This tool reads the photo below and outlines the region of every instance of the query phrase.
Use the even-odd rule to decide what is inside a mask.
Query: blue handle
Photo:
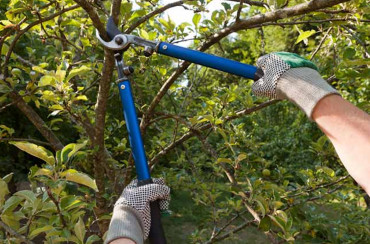
[[[129,139],[134,160],[136,169],[137,177],[139,181],[146,180],[150,179],[150,173],[144,148],[138,121],[133,98],[131,90],[131,86],[129,80],[123,80],[118,83],[118,86],[126,124],[129,136]]]
[[[208,67],[212,68],[233,74],[246,78],[255,79],[255,75],[257,70],[257,67],[220,57],[198,51],[178,46],[164,42],[161,42],[158,47],[158,53],[188,61]]]

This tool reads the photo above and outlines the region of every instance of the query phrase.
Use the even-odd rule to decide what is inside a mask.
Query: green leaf
[[[201,15],[198,13],[194,14],[194,15],[192,19],[193,25],[194,23],[195,27],[198,27],[198,25],[201,19]]]
[[[242,161],[243,160],[247,158],[247,155],[245,153],[241,153],[241,155],[240,153],[236,160],[237,163]]]
[[[83,202],[75,196],[67,196],[63,198],[62,197],[60,205],[62,210],[66,209],[67,210],[80,206]]]
[[[95,180],[86,174],[79,172],[73,169],[70,169],[60,173],[60,176],[63,177],[68,181],[74,182],[80,184],[87,186],[95,190],[96,191],[98,191]]]
[[[48,225],[38,228],[34,229],[29,235],[29,238],[32,239],[41,233],[45,233],[53,229],[54,229],[54,227],[50,225]]]
[[[7,183],[1,178],[0,179],[0,207],[4,204],[5,198],[5,197],[9,192]]]
[[[92,243],[102,240],[96,235],[92,235],[88,237],[86,241],[86,244],[94,244]]]
[[[67,77],[66,82],[67,82],[72,78],[75,76],[84,74],[90,71],[91,69],[89,67],[85,66],[82,66],[79,68],[71,70],[68,76]]]
[[[54,173],[50,170],[45,168],[42,168],[38,169],[34,175],[35,176],[46,176],[51,178],[53,174]]]
[[[21,190],[23,191],[19,191],[13,194],[16,196],[18,196],[32,203],[36,200],[36,196],[35,193],[29,190]]]
[[[284,223],[279,217],[270,215],[269,216],[273,223],[277,226],[285,233],[285,230]]]
[[[259,224],[259,228],[263,231],[269,231],[271,227],[271,222],[270,218],[266,216],[267,217],[262,218],[262,219]]]
[[[23,199],[17,196],[12,196],[8,199],[7,200],[3,206],[3,210],[2,212],[3,214],[7,214],[8,212],[12,212],[18,205],[22,200]]]
[[[77,237],[81,242],[82,243],[83,243],[86,232],[85,225],[81,217],[79,217],[79,220],[74,227],[74,231]]]
[[[72,143],[67,145],[62,149],[60,157],[61,157],[61,163],[64,163],[70,160],[71,156],[72,157],[81,149],[87,144],[87,141],[84,142],[80,144],[78,144]]]
[[[148,40],[149,38],[149,36],[147,32],[145,31],[147,30],[141,29],[140,32],[140,36],[143,38]]]
[[[51,86],[55,85],[55,79],[54,77],[49,75],[45,75],[44,77],[43,75],[38,83],[38,86],[41,87],[49,85],[53,85]]]
[[[88,100],[88,99],[86,95],[80,95],[76,97],[75,100],[89,101]]]
[[[15,173],[10,173],[8,174],[2,178],[7,184],[10,182],[14,174]]]
[[[9,142],[9,143],[14,145],[20,149],[44,161],[50,165],[54,165],[55,161],[54,157],[53,157],[52,153],[43,147],[35,144],[23,141],[16,142],[14,141]]]
[[[297,39],[298,40],[294,43],[296,44],[300,43],[302,41],[306,40],[311,36],[317,32],[314,30],[309,30],[311,31],[307,31],[301,32]]]
[[[227,158],[218,158],[217,161],[217,163],[227,163],[232,164],[233,161],[231,159]]]
[[[351,59],[355,56],[356,52],[356,50],[352,48],[346,48],[346,49],[343,54],[343,57],[346,59]]]

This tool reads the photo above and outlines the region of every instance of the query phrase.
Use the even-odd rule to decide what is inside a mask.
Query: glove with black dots
[[[312,120],[312,113],[317,103],[323,98],[328,95],[333,94],[339,95],[338,91],[332,87],[321,77],[315,64],[310,61],[303,58],[296,54],[285,52],[276,52],[260,57],[257,62],[257,67],[261,68],[264,72],[264,76],[253,84],[252,89],[253,93],[258,96],[265,96],[274,99],[288,99],[300,107],[307,115]]]
[[[155,201],[159,199],[160,211],[167,211],[169,206],[170,194],[170,188],[167,186],[162,178],[157,179],[153,178],[153,183],[141,186],[137,186],[137,180],[133,180],[123,191],[120,197],[115,204],[111,221],[105,243],[109,243],[114,240],[121,238],[127,238],[132,240],[137,244],[142,244],[147,237],[148,237],[151,223],[150,204],[151,201]]]

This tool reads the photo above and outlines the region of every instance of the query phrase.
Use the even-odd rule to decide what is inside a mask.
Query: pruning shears
[[[194,50],[174,45],[170,43],[150,41],[134,35],[124,34],[119,30],[114,22],[112,16],[107,21],[106,32],[111,41],[104,41],[96,30],[96,35],[100,42],[107,48],[115,51],[116,66],[118,73],[118,86],[124,115],[129,136],[130,145],[132,150],[138,181],[138,186],[152,183],[150,172],[146,157],[137,116],[134,104],[134,100],[132,95],[130,82],[128,76],[133,73],[133,68],[125,65],[123,61],[123,57],[122,53],[128,49],[132,45],[140,46],[144,48],[143,54],[148,57],[155,52],[165,55],[205,66],[240,76],[246,78],[256,80],[260,79],[263,75],[263,71],[254,66],[246,64]],[[149,235],[150,244],[164,244],[166,241],[160,217],[159,201],[151,202],[151,227]]]

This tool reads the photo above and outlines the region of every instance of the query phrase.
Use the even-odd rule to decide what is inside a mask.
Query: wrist
[[[121,238],[125,238],[129,239],[133,241],[137,244],[144,244],[144,237],[143,224],[136,210],[128,206],[122,205],[116,205],[114,208],[113,215],[110,224],[106,240],[105,239],[105,244],[108,244],[115,240],[117,240]]]
[[[298,68],[291,69],[285,72],[280,78],[277,85],[276,91],[278,99],[283,99],[287,98],[301,108],[306,114],[312,120],[312,114],[315,108],[319,101],[329,95],[333,94],[340,95],[337,90],[330,86],[320,75],[317,71],[306,67]]]

